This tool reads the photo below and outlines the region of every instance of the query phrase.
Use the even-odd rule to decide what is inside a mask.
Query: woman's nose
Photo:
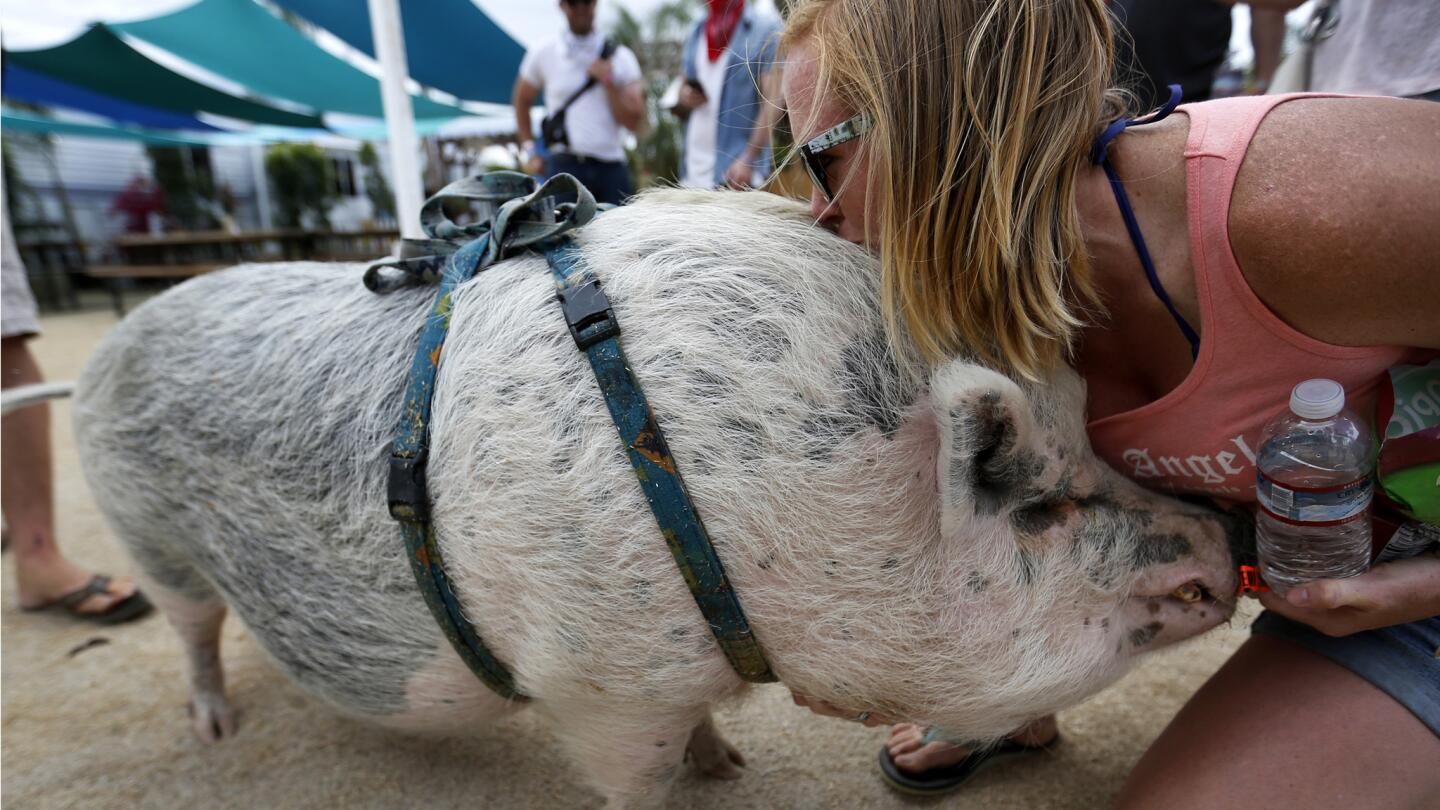
[[[842,216],[838,206],[827,200],[818,188],[813,188],[810,197],[811,212],[817,224],[833,231],[839,227]]]

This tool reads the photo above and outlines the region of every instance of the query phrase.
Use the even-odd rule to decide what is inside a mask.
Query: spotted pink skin
[[[1084,441],[1084,385],[1070,372],[1024,387],[962,358],[909,374],[883,338],[874,257],[814,227],[803,207],[765,194],[663,191],[603,215],[579,235],[585,263],[602,277],[623,328],[622,342],[767,659],[788,688],[843,706],[917,719],[976,739],[1001,735],[1035,717],[1078,702],[1119,677],[1138,655],[1224,620],[1225,600],[1186,603],[1168,595],[1192,579],[1217,596],[1235,588],[1223,516],[1139,489],[1096,459]],[[411,730],[477,730],[516,707],[491,696],[455,657],[420,599],[383,497],[389,448],[429,290],[369,294],[354,267],[302,264],[223,271],[185,283],[137,308],[97,349],[76,391],[76,439],[99,506],[174,618],[218,629],[212,605],[226,605],[296,682],[344,711]],[[540,712],[551,717],[582,774],[616,805],[656,803],[713,705],[745,690],[715,643],[656,528],[585,359],[566,331],[543,260],[529,256],[498,265],[458,290],[436,387],[428,475],[437,535],[461,606]],[[197,723],[214,737],[230,732],[210,639],[197,629],[185,642],[196,663]]]

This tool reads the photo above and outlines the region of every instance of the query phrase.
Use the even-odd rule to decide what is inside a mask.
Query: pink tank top
[[[1227,217],[1235,180],[1254,133],[1271,109],[1296,95],[1235,98],[1179,107],[1191,120],[1185,152],[1190,242],[1201,321],[1201,343],[1193,369],[1176,389],[1144,406],[1092,421],[1087,428],[1094,451],[1114,468],[1148,488],[1254,503],[1254,463],[1261,429],[1272,414],[1287,406],[1291,387],[1307,378],[1324,377],[1339,381],[1347,392],[1347,406],[1370,418],[1377,389],[1387,368],[1400,362],[1424,362],[1440,352],[1394,347],[1339,347],[1315,340],[1286,325],[1250,290],[1230,246]]]

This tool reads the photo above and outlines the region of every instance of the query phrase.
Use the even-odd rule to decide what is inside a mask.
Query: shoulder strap
[[[595,86],[598,82],[592,75],[583,86],[576,91],[555,111],[549,114],[553,116],[565,111],[581,96]],[[611,38],[607,37],[603,43],[599,59],[610,59],[619,46]]]
[[[1184,106],[1181,111],[1189,117],[1190,125],[1184,153],[1187,177],[1187,194],[1191,204],[1193,262],[1198,282],[1216,272],[1224,265],[1234,265],[1229,248],[1229,215],[1234,186],[1253,137],[1269,113],[1277,106],[1292,99],[1310,94],[1274,95],[1237,97]]]
[[[1125,188],[1108,157],[1108,147],[1127,127],[1151,123],[1167,116],[1177,108],[1181,97],[1180,85],[1169,85],[1170,94],[1166,103],[1158,110],[1148,115],[1133,119],[1120,119],[1111,123],[1092,145],[1091,161],[1103,167],[1132,242],[1136,250],[1151,289],[1175,321],[1190,346],[1192,359],[1198,358],[1200,347],[1200,336],[1178,311],[1160,281],[1147,245]]]

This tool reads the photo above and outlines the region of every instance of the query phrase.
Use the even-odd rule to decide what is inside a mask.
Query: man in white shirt
[[[599,201],[619,204],[633,192],[623,144],[624,130],[636,130],[645,114],[640,67],[634,53],[624,46],[609,45],[594,27],[597,0],[560,0],[560,8],[567,20],[567,29],[557,38],[528,51],[522,63],[513,98],[517,126],[527,170],[536,175],[572,174],[588,187]],[[530,110],[543,89],[547,116],[563,115],[563,138],[557,143],[547,142],[548,157],[542,159],[536,152]]]

